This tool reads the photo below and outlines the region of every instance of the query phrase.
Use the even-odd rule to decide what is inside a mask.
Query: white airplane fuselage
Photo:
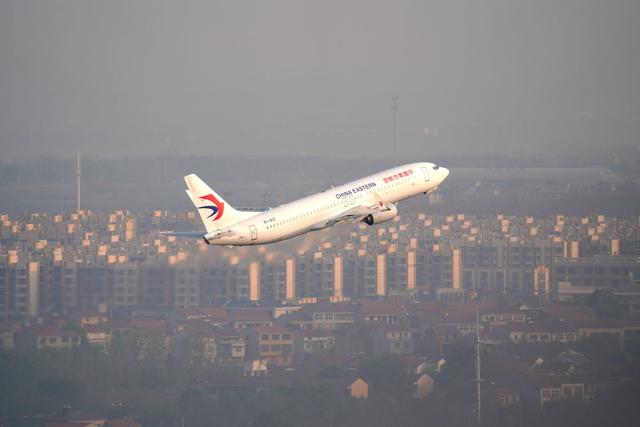
[[[362,221],[370,224],[392,219],[397,213],[395,203],[420,194],[433,191],[445,180],[449,173],[448,169],[429,163],[410,163],[383,171],[262,212],[242,213],[243,217],[237,222],[223,227],[210,229],[202,236],[208,244],[232,246],[258,245],[282,241],[311,231],[325,228],[335,224]],[[218,212],[211,206],[202,206],[197,209],[212,209],[211,217]],[[199,193],[196,198],[205,199]]]

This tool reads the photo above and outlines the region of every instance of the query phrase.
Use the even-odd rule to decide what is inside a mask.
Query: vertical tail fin
[[[242,219],[242,215],[225,202],[223,199],[195,174],[191,174],[184,177],[187,188],[186,192],[189,197],[198,210],[199,214],[207,232],[209,232],[232,225]]]

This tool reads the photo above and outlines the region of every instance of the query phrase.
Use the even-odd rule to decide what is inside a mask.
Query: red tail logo
[[[224,210],[224,203],[219,201],[213,194],[210,194],[200,197],[200,199],[210,201],[214,205],[202,206],[197,209],[211,209],[211,214],[206,218],[210,218],[215,215],[212,221],[216,221],[222,217]]]

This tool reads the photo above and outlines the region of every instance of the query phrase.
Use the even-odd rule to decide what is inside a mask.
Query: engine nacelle
[[[391,220],[396,216],[397,216],[398,212],[396,205],[391,203],[387,203],[387,205],[390,209],[386,211],[378,211],[374,213],[367,215],[362,221],[369,225],[371,225]]]

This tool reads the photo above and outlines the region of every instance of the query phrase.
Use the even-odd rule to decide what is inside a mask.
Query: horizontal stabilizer
[[[203,238],[205,234],[201,231],[178,232],[170,231],[162,231],[161,230],[160,235],[169,236],[187,237],[194,238]]]

